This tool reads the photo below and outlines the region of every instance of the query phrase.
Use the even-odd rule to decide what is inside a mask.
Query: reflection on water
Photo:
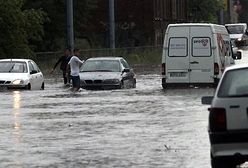
[[[21,95],[20,91],[14,91],[13,94],[13,107],[14,123],[14,128],[17,130],[21,129],[20,128],[19,115],[20,115],[21,99]]]
[[[13,107],[15,109],[20,109],[20,105],[21,101],[20,103],[21,98],[20,91],[14,91],[13,94],[13,100],[14,98]]]
[[[19,91],[13,91],[13,113],[12,111],[14,123],[13,124],[14,129],[13,132],[13,143],[14,141],[13,147],[18,151],[16,151],[13,153],[12,153],[14,156],[14,162],[17,168],[22,167],[22,163],[20,158],[19,155],[18,150],[21,149],[21,140],[20,130],[21,126],[20,122],[20,118],[21,100],[21,92]]]

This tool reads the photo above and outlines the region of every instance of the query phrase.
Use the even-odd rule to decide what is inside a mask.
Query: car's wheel
[[[41,90],[44,90],[45,86],[44,81],[41,86]]]

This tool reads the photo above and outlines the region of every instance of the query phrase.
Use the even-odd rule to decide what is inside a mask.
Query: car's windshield
[[[120,72],[120,64],[118,60],[87,60],[82,66],[80,71],[83,72],[89,72],[98,71],[115,72]]]
[[[244,32],[244,26],[242,25],[229,25],[231,26],[226,26],[227,30],[228,30],[229,34],[243,34]]]
[[[248,68],[242,68],[244,69],[233,70],[226,72],[225,76],[224,76],[218,92],[218,97],[239,97],[248,96]]]
[[[27,73],[27,66],[25,62],[17,61],[3,61],[1,62],[0,63],[0,73]]]

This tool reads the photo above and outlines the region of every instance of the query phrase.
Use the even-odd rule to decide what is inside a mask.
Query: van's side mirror
[[[239,51],[235,52],[237,53],[233,52],[233,59],[237,60],[242,58],[242,55],[241,51]]]
[[[202,104],[207,105],[211,105],[213,98],[213,96],[203,96],[201,99]]]

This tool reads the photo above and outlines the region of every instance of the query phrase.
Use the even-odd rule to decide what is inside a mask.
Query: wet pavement
[[[11,168],[50,167],[54,168],[83,167],[106,168],[115,167],[140,168],[210,168],[209,147],[209,143],[207,131],[208,107],[201,104],[201,97],[204,95],[212,95],[215,90],[208,88],[200,89],[198,88],[163,90],[161,86],[161,77],[156,74],[137,75],[137,88],[133,89],[96,91],[91,91],[83,90],[75,94],[70,91],[68,87],[63,87],[61,80],[50,79],[46,79],[45,91],[0,91],[1,98],[0,105],[0,167]]]

